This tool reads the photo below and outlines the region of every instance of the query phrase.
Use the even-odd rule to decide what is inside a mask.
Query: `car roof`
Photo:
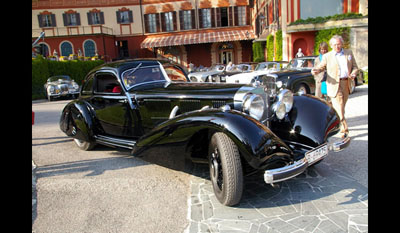
[[[106,63],[95,68],[90,72],[93,72],[105,70],[112,70],[120,74],[126,70],[129,69],[136,67],[141,63],[141,67],[153,66],[157,66],[161,63],[162,64],[167,63],[171,63],[171,61],[162,59],[150,58],[138,58],[136,59],[130,59],[120,60],[108,63]]]

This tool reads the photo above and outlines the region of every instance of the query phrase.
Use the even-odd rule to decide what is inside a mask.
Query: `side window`
[[[117,80],[117,79],[114,75],[105,73],[99,73],[101,74],[96,74],[95,85],[95,92],[97,93],[116,94],[120,94],[122,90],[120,85]]]
[[[94,74],[93,74],[91,75],[90,75],[86,82],[83,85],[82,90],[82,94],[84,95],[88,95],[92,94],[93,88]]]

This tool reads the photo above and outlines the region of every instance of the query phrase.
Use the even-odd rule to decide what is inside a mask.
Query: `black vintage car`
[[[276,78],[278,88],[290,89],[294,92],[298,92],[300,91],[307,94],[315,93],[315,81],[313,75],[311,74],[311,70],[314,66],[314,61],[317,56],[306,56],[292,59],[289,63],[285,69],[273,73],[268,75]]]
[[[210,177],[216,197],[224,205],[231,206],[239,203],[243,192],[243,176],[263,171],[265,183],[273,184],[289,179],[300,174],[308,167],[318,162],[328,155],[328,150],[338,151],[349,145],[349,137],[336,142],[327,141],[339,131],[340,122],[337,113],[322,100],[308,95],[295,95],[286,89],[276,93],[275,81],[271,76],[269,80],[264,80],[264,86],[239,84],[201,83],[189,82],[185,71],[180,67],[167,61],[148,59],[136,59],[105,64],[91,71],[85,79],[79,98],[66,105],[61,114],[60,129],[74,140],[77,146],[84,150],[93,149],[97,143],[110,146],[128,148],[134,156],[145,156],[150,154],[161,159],[165,156],[174,156],[181,155],[195,162],[205,162],[209,164]]]

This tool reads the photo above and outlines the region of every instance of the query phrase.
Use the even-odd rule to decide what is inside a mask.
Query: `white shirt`
[[[343,48],[340,52],[335,54],[336,59],[339,66],[339,72],[340,78],[345,78],[349,77],[348,66],[347,67],[346,56],[344,55]]]

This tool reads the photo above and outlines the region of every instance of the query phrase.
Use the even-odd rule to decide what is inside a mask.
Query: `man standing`
[[[351,50],[343,49],[343,37],[336,35],[330,39],[329,43],[333,50],[324,55],[321,63],[310,72],[315,75],[325,70],[327,71],[327,78],[326,82],[327,86],[327,95],[331,98],[333,107],[338,114],[342,123],[340,133],[343,133],[342,138],[347,137],[349,131],[345,117],[345,107],[350,91],[350,81],[355,78],[358,72],[358,68],[353,54]]]

